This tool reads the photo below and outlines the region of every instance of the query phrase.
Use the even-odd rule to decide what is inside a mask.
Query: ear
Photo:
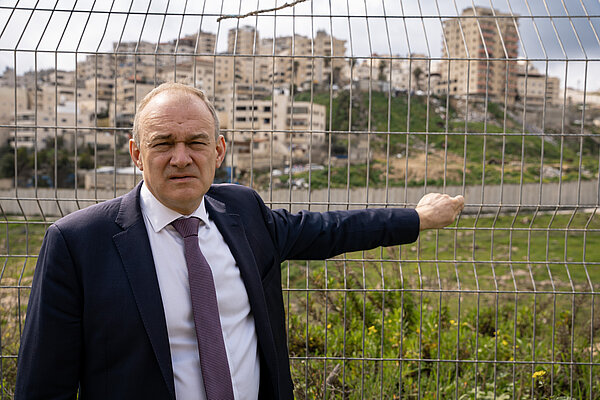
[[[134,140],[135,139],[130,139],[129,144],[129,149],[130,155],[134,163],[140,171],[143,171],[143,165],[141,157],[141,153],[140,150]]]
[[[225,157],[226,151],[226,144],[225,139],[223,135],[219,135],[219,136],[216,143],[216,150],[217,154],[216,161],[216,168],[218,169],[221,165]]]

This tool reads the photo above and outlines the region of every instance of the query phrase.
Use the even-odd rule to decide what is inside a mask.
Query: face
[[[137,167],[142,171],[145,183],[153,195],[165,206],[182,214],[190,214],[195,211],[213,181],[215,171],[221,164],[225,155],[225,141],[222,135],[215,139],[213,117],[205,103],[197,96],[183,92],[173,91],[166,91],[153,98],[142,111],[140,129],[139,148],[134,141],[130,139],[130,154]]]

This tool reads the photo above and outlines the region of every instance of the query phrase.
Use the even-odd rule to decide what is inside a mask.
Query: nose
[[[171,166],[179,168],[184,168],[189,165],[192,161],[188,151],[189,150],[185,144],[180,142],[174,145],[170,161]]]

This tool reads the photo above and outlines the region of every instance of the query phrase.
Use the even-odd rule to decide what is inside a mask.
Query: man
[[[163,84],[148,94],[138,107],[130,147],[131,159],[143,173],[144,183],[122,197],[76,212],[56,222],[48,229],[37,264],[20,351],[16,393],[16,399],[74,399],[78,391],[81,399],[208,399],[205,383],[210,368],[203,369],[199,354],[203,353],[201,328],[194,323],[196,305],[188,277],[188,242],[180,236],[176,221],[189,217],[201,219],[196,242],[212,271],[221,334],[210,337],[210,341],[223,343],[228,387],[235,399],[293,399],[287,347],[280,270],[281,262],[288,259],[324,259],[344,252],[415,241],[419,230],[442,227],[452,222],[463,206],[462,196],[426,195],[414,210],[390,209],[295,214],[267,208],[255,192],[239,185],[211,185],[215,171],[224,159],[226,147],[214,109],[200,91],[180,84]]]

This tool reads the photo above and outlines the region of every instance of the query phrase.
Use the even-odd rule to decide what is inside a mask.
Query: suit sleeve
[[[372,249],[381,246],[389,246],[414,242],[419,236],[419,218],[417,212],[413,209],[395,208],[319,212],[302,211],[293,215],[285,210],[265,211],[269,214],[267,218],[272,227],[272,231],[281,261],[293,259],[326,259],[347,252]]]
[[[32,399],[75,399],[78,387],[82,353],[82,318],[81,287],[66,243],[59,229],[53,225],[47,231],[41,248],[35,271],[19,355],[15,399],[19,400]]]

